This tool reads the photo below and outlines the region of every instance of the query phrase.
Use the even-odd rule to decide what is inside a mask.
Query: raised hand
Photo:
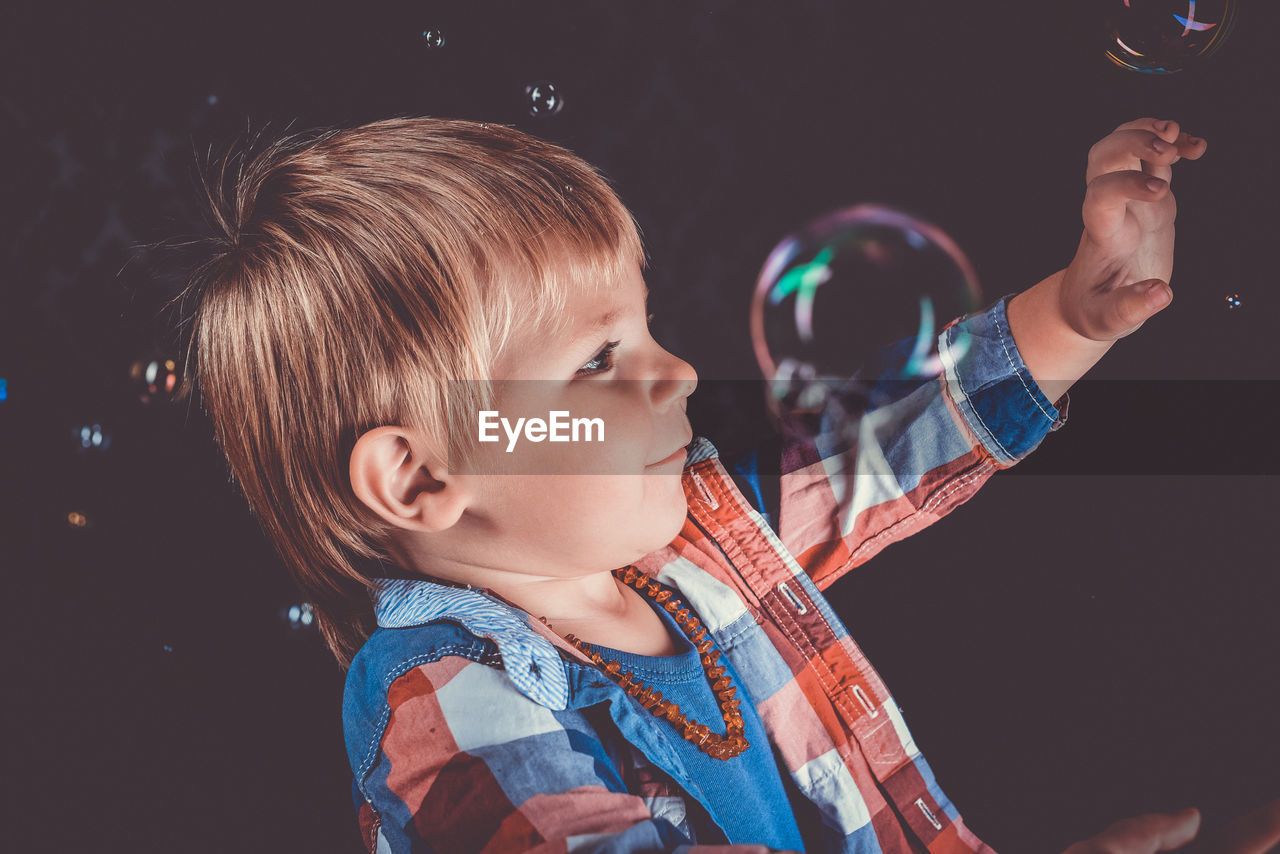
[[[1084,230],[1076,255],[1066,271],[1058,291],[1059,307],[1067,324],[1079,335],[1095,341],[1113,341],[1137,330],[1146,320],[1172,302],[1170,283],[1173,264],[1175,201],[1171,188],[1172,165],[1181,159],[1199,159],[1206,151],[1207,143],[1182,131],[1177,122],[1144,118],[1122,124],[1090,149],[1086,173],[1086,192],[1082,210]]]

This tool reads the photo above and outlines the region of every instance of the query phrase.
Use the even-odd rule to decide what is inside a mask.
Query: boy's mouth
[[[665,458],[655,463],[648,464],[645,468],[656,468],[671,463],[683,461],[687,455],[687,448],[681,447],[672,454]]]
[[[690,436],[685,443],[679,447],[672,453],[660,460],[647,464],[645,468],[652,468],[661,466],[678,461],[682,462],[687,456],[688,451],[687,447],[692,441],[692,436]]]

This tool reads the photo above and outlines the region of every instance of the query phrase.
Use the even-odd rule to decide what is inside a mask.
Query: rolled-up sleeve
[[[1036,449],[1045,437],[1066,423],[1069,399],[1066,394],[1054,405],[1039,389],[1022,359],[1010,331],[1005,310],[1010,294],[983,310],[951,321],[936,337],[940,368],[935,377],[886,381],[873,389],[864,413],[834,396],[824,410],[820,428],[813,436],[795,435],[782,442],[777,471],[780,478],[777,534],[821,590],[892,543],[923,529],[972,497],[994,472],[1013,466]]]

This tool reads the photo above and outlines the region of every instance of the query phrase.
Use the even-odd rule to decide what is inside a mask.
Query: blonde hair
[[[349,457],[359,435],[381,425],[413,426],[434,437],[471,437],[461,418],[489,405],[489,372],[519,322],[559,327],[567,295],[621,279],[624,271],[648,266],[639,226],[603,176],[571,151],[501,124],[421,117],[397,117],[348,128],[323,128],[283,135],[255,155],[230,149],[215,175],[200,176],[217,235],[197,240],[202,259],[170,304],[195,302],[180,400],[196,386],[231,475],[313,609],[322,635],[343,671],[375,627],[370,579],[391,556],[392,534],[397,530],[356,498],[349,479]],[[463,384],[473,399],[460,402],[456,380],[477,380]],[[238,157],[234,180],[227,185],[228,166]]]

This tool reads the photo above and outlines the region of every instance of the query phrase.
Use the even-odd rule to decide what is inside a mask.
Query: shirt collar
[[[568,706],[569,686],[564,664],[553,644],[528,626],[529,615],[474,588],[460,588],[423,580],[379,578],[374,580],[378,588],[374,596],[374,606],[378,627],[391,629],[406,628],[445,618],[459,622],[472,634],[493,639],[501,655],[504,669],[517,687],[534,701],[553,709],[564,709]]]

